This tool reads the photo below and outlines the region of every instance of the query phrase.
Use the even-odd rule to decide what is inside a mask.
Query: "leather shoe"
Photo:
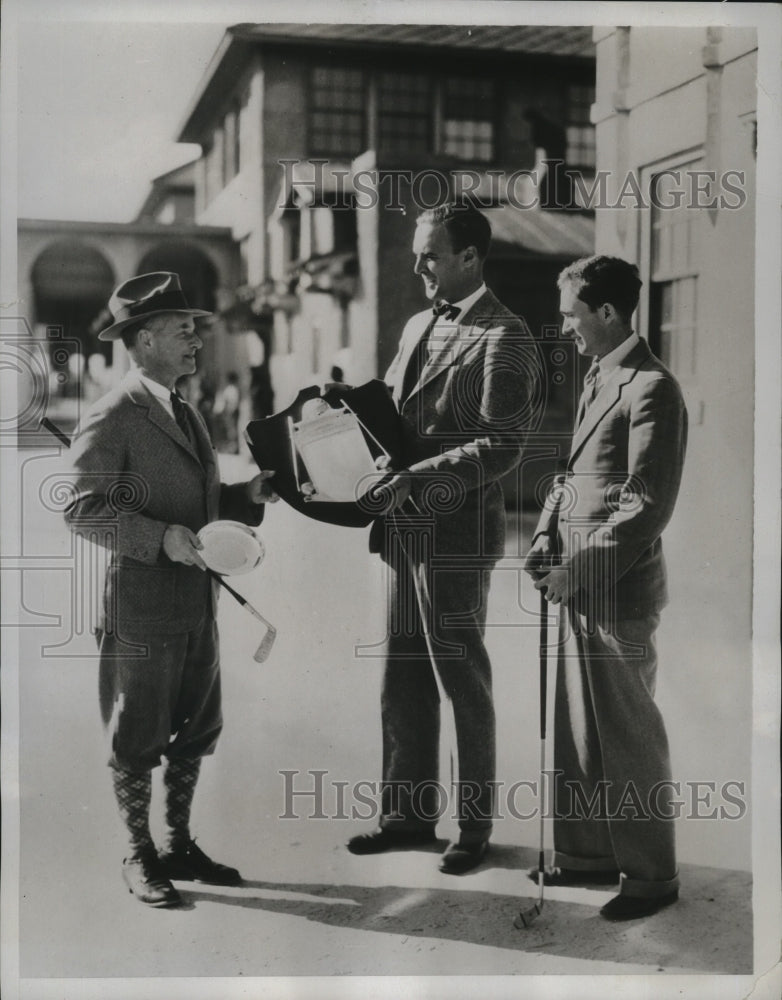
[[[175,846],[172,850],[159,853],[158,859],[161,872],[170,880],[196,881],[207,884],[228,886],[239,885],[243,880],[238,870],[216,862],[210,858],[196,845],[195,841],[191,840]]]
[[[161,871],[154,853],[123,859],[122,876],[130,893],[147,905],[159,908],[180,906],[183,901],[179,893]]]
[[[488,840],[483,840],[473,843],[452,843],[448,845],[441,858],[439,866],[440,871],[447,874],[462,874],[478,866],[482,861],[488,849]]]
[[[661,909],[674,903],[678,900],[678,889],[667,894],[656,897],[636,897],[618,894],[600,909],[600,915],[607,920],[615,922],[629,920],[651,915]]]
[[[594,885],[613,885],[619,882],[620,872],[615,869],[583,870],[554,867],[544,868],[544,886],[559,887]],[[527,872],[528,878],[537,883],[538,879],[538,867],[532,867]]]
[[[358,855],[365,855],[379,853],[389,850],[398,850],[413,849],[417,847],[433,843],[436,839],[434,829],[412,830],[395,830],[388,828],[380,828],[372,833],[356,835],[349,840],[346,845],[349,852]]]

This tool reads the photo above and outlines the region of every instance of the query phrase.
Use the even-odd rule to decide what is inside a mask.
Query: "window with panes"
[[[496,134],[495,118],[497,97],[495,80],[489,79],[459,77],[447,77],[443,80],[442,95],[442,152],[459,159],[489,162],[495,158]]]
[[[378,143],[380,152],[411,153],[431,151],[432,121],[432,101],[430,80],[426,75],[392,72],[379,72],[376,77],[377,95]]]
[[[648,340],[652,349],[676,374],[686,378],[695,374],[697,317],[698,242],[703,213],[685,205],[677,173],[666,171],[652,177],[654,195],[651,213],[649,316]],[[689,170],[698,165],[688,165]]]
[[[365,143],[366,86],[363,73],[357,69],[334,67],[313,67],[310,76],[309,145],[311,153],[348,157],[352,158],[364,150]]]
[[[595,99],[595,87],[586,85],[570,85],[568,89],[568,121],[566,127],[566,160],[569,167],[594,168],[596,163],[596,152],[595,129],[590,120],[591,106]]]

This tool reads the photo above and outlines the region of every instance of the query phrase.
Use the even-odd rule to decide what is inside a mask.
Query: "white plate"
[[[198,537],[203,545],[200,555],[209,568],[222,575],[237,575],[248,573],[260,564],[264,557],[265,551],[263,544],[250,527],[239,522],[223,520],[209,523],[198,532]]]

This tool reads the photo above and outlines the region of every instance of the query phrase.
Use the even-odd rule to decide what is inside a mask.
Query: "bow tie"
[[[443,317],[447,320],[452,321],[459,315],[461,309],[443,300],[441,300],[433,306],[433,313],[436,318]]]

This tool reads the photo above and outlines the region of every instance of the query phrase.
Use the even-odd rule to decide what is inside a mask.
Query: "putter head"
[[[266,634],[257,649],[253,658],[255,662],[262,663],[268,658],[277,635],[275,627],[268,627]]]
[[[516,918],[514,919],[513,924],[516,929],[529,928],[534,921],[541,914],[543,905],[542,902],[537,902],[532,906],[519,912]]]

